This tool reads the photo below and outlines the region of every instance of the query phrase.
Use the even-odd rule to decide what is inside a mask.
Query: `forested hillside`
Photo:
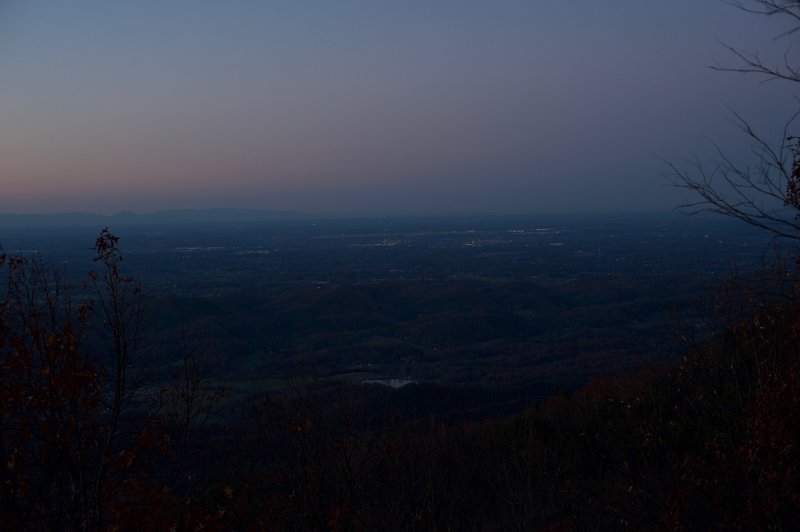
[[[162,528],[393,529],[526,529],[691,528],[791,529],[800,526],[797,436],[800,432],[799,283],[794,268],[777,268],[755,281],[731,282],[719,290],[699,330],[686,323],[682,350],[670,362],[617,377],[596,379],[577,390],[530,403],[521,415],[451,419],[408,412],[414,401],[480,406],[481,396],[416,383],[396,390],[375,386],[342,387],[314,377],[313,368],[286,390],[231,403],[227,391],[202,375],[202,356],[187,334],[174,346],[180,355],[170,377],[148,378],[142,355],[141,286],[125,274],[117,237],[104,231],[96,242],[96,267],[81,292],[67,291],[51,267],[38,261],[3,255],[5,293],[0,313],[2,370],[2,520],[8,528]]]

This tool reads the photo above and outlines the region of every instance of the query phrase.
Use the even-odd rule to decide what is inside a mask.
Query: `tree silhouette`
[[[800,111],[792,113],[783,126],[779,142],[773,142],[752,127],[742,115],[733,111],[733,121],[750,145],[752,158],[750,164],[743,164],[735,160],[718,145],[713,144],[719,160],[709,168],[696,157],[683,166],[668,161],[676,186],[691,190],[699,198],[678,206],[686,213],[712,212],[735,218],[768,231],[781,238],[800,239],[800,138],[790,135],[790,130]],[[764,81],[777,80],[792,83],[800,83],[800,65],[795,64],[787,51],[781,63],[774,63],[764,59],[757,52],[748,52],[734,46],[722,44],[735,60],[733,64],[715,64],[711,68],[718,71],[754,74],[764,77]],[[742,11],[763,16],[785,18],[791,22],[792,28],[776,37],[786,40],[800,29],[800,2],[772,0],[726,1]]]
[[[35,255],[27,259],[0,253],[0,280],[6,287],[0,298],[0,524],[0,528],[65,529],[97,529],[135,522],[144,529],[170,529],[180,525],[191,528],[208,521],[190,498],[179,503],[171,488],[175,484],[163,464],[181,461],[193,436],[221,396],[221,391],[203,388],[190,345],[182,348],[182,370],[167,387],[176,393],[162,392],[157,399],[169,405],[148,412],[143,404],[135,405],[133,399],[142,384],[134,368],[144,338],[142,293],[138,281],[121,273],[119,238],[104,228],[95,243],[97,269],[89,272],[81,293],[68,285],[62,275]]]

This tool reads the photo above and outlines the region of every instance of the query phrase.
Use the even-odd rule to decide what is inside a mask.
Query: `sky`
[[[732,108],[778,142],[784,121],[799,107],[792,85],[708,69],[712,63],[736,64],[720,42],[774,57],[792,49],[792,38],[773,39],[788,28],[786,21],[744,14],[719,0],[572,0],[568,2],[505,0],[311,1],[101,0],[0,0],[0,212],[148,212],[162,209],[234,207],[345,214],[429,214],[668,210],[687,198],[686,193],[671,186],[664,159],[678,162],[689,156],[711,157],[710,138],[743,158],[747,155],[730,122]]]

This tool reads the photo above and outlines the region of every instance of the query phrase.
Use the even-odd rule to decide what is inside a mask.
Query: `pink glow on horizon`
[[[302,6],[279,2],[260,5],[144,1],[126,6],[83,0],[73,6],[22,4],[7,12],[0,49],[4,83],[0,90],[0,212],[156,210],[162,208],[234,206],[315,211],[519,211],[571,209],[669,208],[677,202],[678,192],[664,190],[664,169],[652,153],[676,158],[704,147],[702,137],[726,138],[725,103],[770,127],[783,120],[792,92],[708,71],[703,67],[721,54],[717,38],[769,45],[776,28],[767,26],[756,36],[751,18],[725,6],[700,6],[690,0],[648,6],[615,0],[601,6],[588,1],[544,7],[510,0],[434,6],[423,3],[381,6],[348,0],[346,6]]]

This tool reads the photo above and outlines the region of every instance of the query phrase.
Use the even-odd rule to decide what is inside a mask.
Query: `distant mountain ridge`
[[[138,213],[130,211],[122,211],[109,215],[82,212],[47,214],[24,214],[0,213],[0,227],[23,227],[123,225],[178,224],[227,223],[278,220],[295,220],[308,217],[304,214],[296,211],[281,211],[254,209],[217,208],[213,209],[178,209],[164,210],[147,213]]]

